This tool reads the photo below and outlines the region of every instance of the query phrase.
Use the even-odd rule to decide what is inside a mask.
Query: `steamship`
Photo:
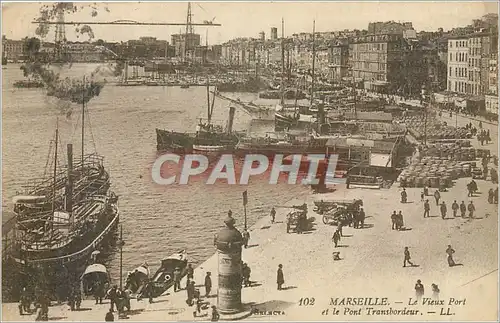
[[[200,119],[196,127],[196,132],[192,133],[183,133],[156,128],[157,140],[157,151],[168,151],[178,153],[190,153],[194,152],[201,153],[227,152],[233,150],[239,142],[239,137],[243,134],[238,134],[232,131],[235,112],[235,108],[231,107],[229,111],[229,119],[226,127],[215,122],[212,117],[215,100],[215,94],[218,90],[213,90],[214,94],[210,98],[210,91],[208,81],[207,84],[207,92],[208,112],[207,119]]]
[[[72,144],[67,145],[67,165],[58,167],[58,128],[55,133],[55,152],[53,156],[53,173],[48,177],[29,183],[24,192],[14,197],[13,201],[16,218],[16,234],[15,245],[10,259],[20,275],[24,275],[31,281],[22,281],[26,284],[43,289],[52,297],[64,297],[58,287],[62,284],[78,282],[79,275],[89,260],[91,253],[99,249],[116,228],[119,221],[118,198],[110,189],[110,177],[103,164],[103,157],[96,154],[85,154],[82,147],[81,159],[74,163]],[[84,131],[82,127],[82,142],[84,142]]]

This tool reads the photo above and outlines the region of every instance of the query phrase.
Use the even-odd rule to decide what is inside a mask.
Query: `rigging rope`
[[[43,178],[45,178],[47,174],[47,172],[51,158],[50,158],[52,150],[52,139],[49,144],[49,148],[47,157],[44,171],[43,176]]]
[[[86,119],[89,127],[90,135],[91,133],[91,138],[95,154],[96,152],[97,154],[97,150],[96,143],[94,137],[90,120],[90,117],[88,113],[86,114],[87,118]]]

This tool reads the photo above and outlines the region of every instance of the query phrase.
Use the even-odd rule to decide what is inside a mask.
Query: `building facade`
[[[352,70],[353,78],[357,81],[364,81],[366,90],[383,91],[395,92],[399,89],[400,85],[404,83],[405,77],[403,69],[403,62],[405,47],[405,43],[402,35],[394,34],[379,34],[375,35],[368,35],[354,38],[349,47],[349,64]]]
[[[4,36],[2,36],[2,57],[6,57],[8,62],[16,62],[23,59],[24,53],[23,45],[25,41],[21,40],[14,40],[8,39]]]
[[[348,72],[349,70],[348,66],[349,60],[349,45],[345,44],[336,43],[335,45],[331,46],[330,51],[329,63],[330,73],[330,80],[337,83],[341,82],[344,78],[348,76]]]
[[[468,42],[468,37],[464,36],[460,37],[455,37],[448,40],[448,62],[447,66],[448,70],[448,82],[447,91],[466,94],[467,93],[468,75],[468,57],[469,53]]]

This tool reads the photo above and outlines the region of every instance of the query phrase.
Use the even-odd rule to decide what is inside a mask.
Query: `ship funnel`
[[[229,116],[227,130],[228,134],[231,134],[232,132],[233,125],[235,114],[236,108],[234,107],[230,107],[229,110]]]
[[[67,181],[65,193],[65,211],[71,214],[73,206],[72,204],[73,200],[73,180],[72,176],[73,170],[73,148],[72,144],[68,144],[67,147],[67,157],[68,161],[67,174]]]

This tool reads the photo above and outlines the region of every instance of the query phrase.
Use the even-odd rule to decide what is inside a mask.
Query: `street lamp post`
[[[120,254],[120,289],[122,289],[123,285],[123,247],[125,243],[123,240],[123,228],[121,224],[120,226],[120,236],[119,240]]]

